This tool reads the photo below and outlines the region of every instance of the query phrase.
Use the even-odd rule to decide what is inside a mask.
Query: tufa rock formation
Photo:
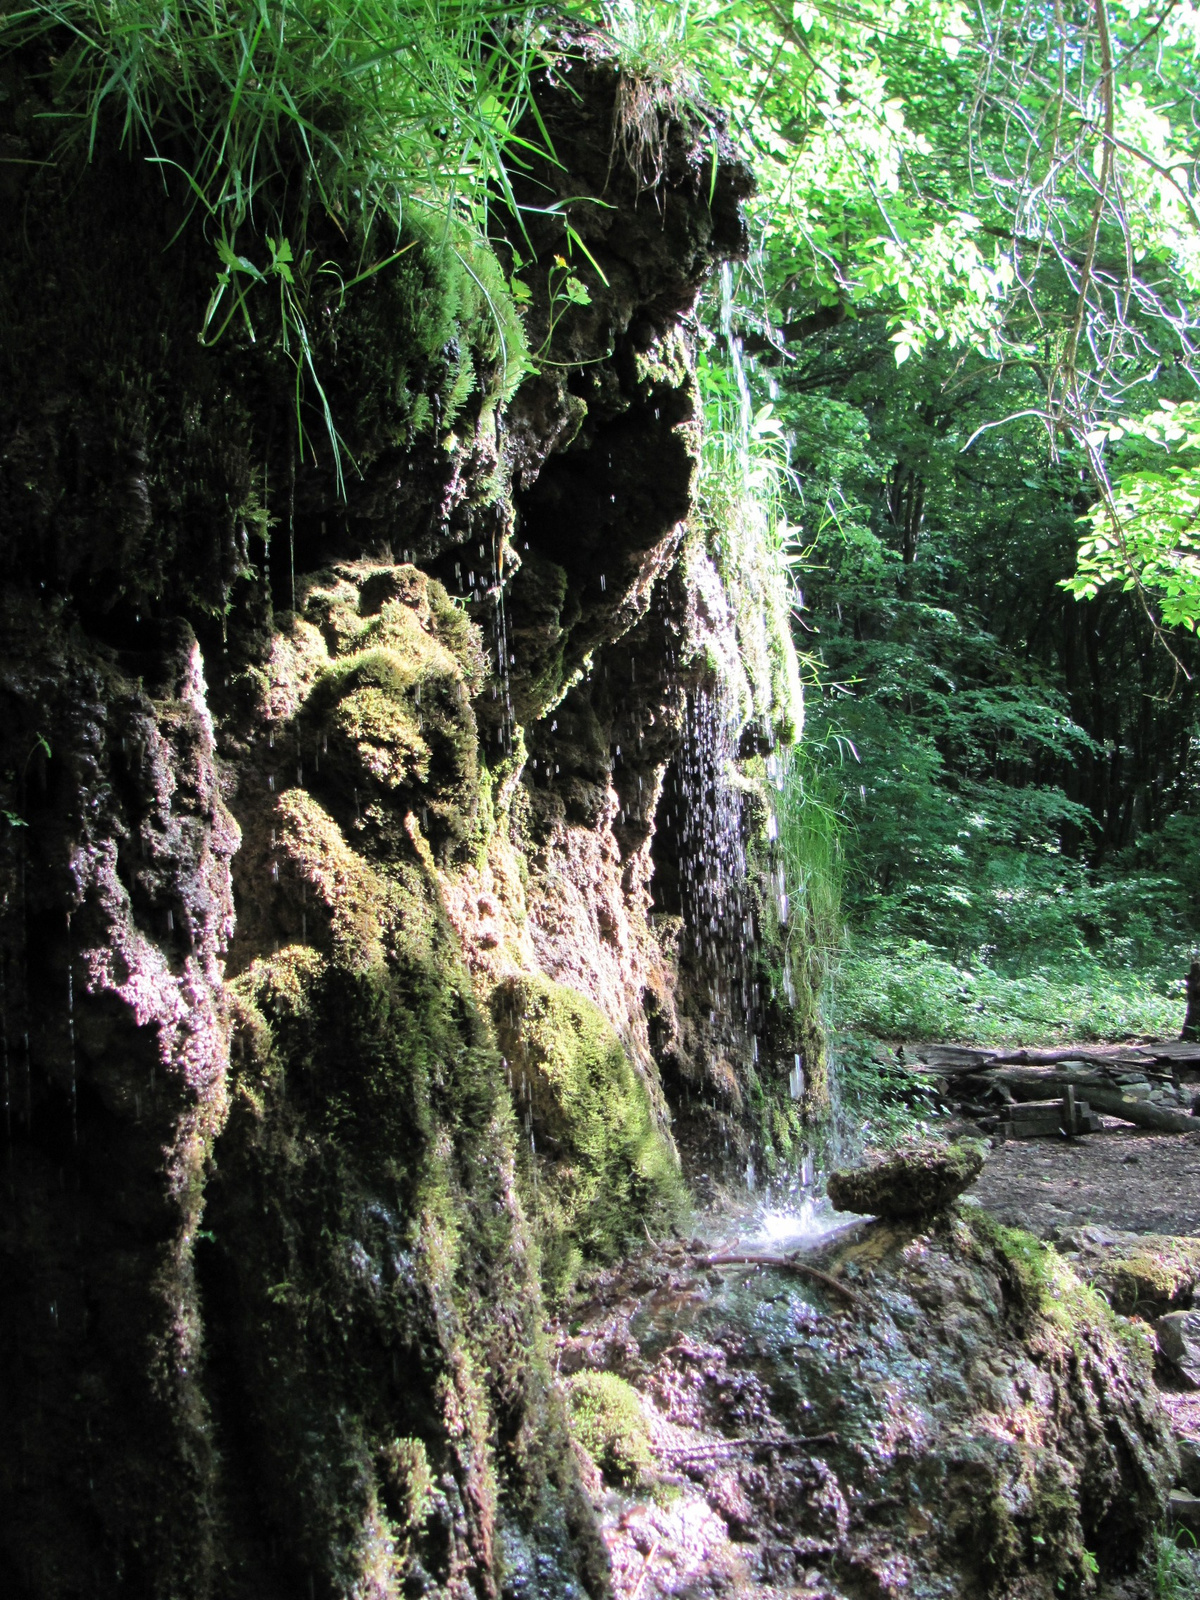
[[[1131,1572],[1167,1509],[1176,1460],[1169,1421],[1152,1388],[1153,1346],[1145,1328],[1118,1317],[1051,1247],[997,1224],[980,1207],[964,1206],[939,1215],[924,1228],[881,1222],[844,1231],[805,1261],[819,1261],[826,1281],[757,1263],[709,1281],[707,1252],[677,1245],[605,1273],[558,1336],[558,1364],[586,1409],[580,1434],[607,1483],[624,1491],[604,1506],[602,1529],[619,1582],[631,1593],[651,1549],[660,1593],[767,1596],[798,1592],[834,1600],[860,1600],[864,1595],[1029,1600],[1094,1594],[1115,1575]],[[641,1440],[632,1466],[628,1442]]]
[[[974,1182],[984,1167],[985,1149],[980,1140],[959,1143],[922,1145],[902,1148],[887,1159],[855,1170],[831,1172],[827,1181],[827,1195],[835,1210],[894,1220],[927,1218],[947,1207]]]
[[[650,189],[612,153],[618,73],[599,50],[580,47],[563,79],[536,88],[560,164],[535,163],[513,182],[544,209],[528,223],[524,327],[502,292],[507,246],[411,235],[398,261],[343,295],[332,272],[311,282],[313,356],[341,437],[345,490],[312,392],[295,435],[295,368],[278,340],[233,323],[217,343],[197,340],[211,288],[211,250],[187,196],[103,126],[91,164],[56,158],[46,62],[8,60],[0,109],[0,198],[20,223],[0,243],[5,334],[0,354],[0,986],[3,1166],[0,1200],[0,1570],[17,1600],[517,1595],[602,1594],[606,1568],[543,1351],[544,1298],[679,1214],[686,1175],[786,1157],[824,1098],[823,1057],[805,977],[782,966],[762,844],[767,754],[799,716],[786,622],[762,623],[691,519],[698,441],[693,304],[715,263],[745,248],[739,206],[751,180],[709,125],[662,118],[661,175]],[[562,199],[595,264],[589,302],[560,313],[553,270],[565,235],[546,197]],[[309,214],[312,257],[351,269],[362,243]],[[250,322],[272,327],[267,286],[246,292]]]

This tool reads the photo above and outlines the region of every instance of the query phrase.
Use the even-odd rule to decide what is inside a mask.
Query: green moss
[[[480,1011],[441,897],[441,876],[424,830],[435,836],[441,795],[471,819],[479,809],[479,768],[446,746],[457,726],[473,729],[467,692],[477,670],[477,635],[437,585],[410,567],[344,565],[308,586],[302,612],[277,639],[262,691],[285,775],[299,746],[307,784],[262,794],[244,820],[244,851],[268,851],[274,874],[259,866],[244,879],[238,927],[253,929],[258,896],[270,896],[269,931],[286,925],[285,900],[306,940],[257,957],[234,982],[233,1111],[218,1153],[207,1219],[231,1304],[238,1370],[248,1374],[247,1422],[259,1440],[263,1516],[294,1539],[299,1558],[330,1596],[396,1595],[429,1576],[448,1591],[487,1588],[501,1494],[507,1516],[532,1527],[577,1494],[562,1418],[550,1398],[534,1247],[518,1200],[514,1122],[490,1019]]]
[[[531,365],[524,330],[497,258],[485,243],[444,218],[432,226],[410,220],[402,245],[404,252],[392,265],[329,304],[330,327],[336,328],[337,369],[355,374],[354,390],[333,395],[338,424],[361,448],[373,453],[398,445],[411,447],[432,433],[447,441],[462,420],[472,395],[479,394],[471,429],[484,425],[496,406],[509,400]]]
[[[513,688],[517,720],[527,726],[541,717],[562,697],[568,679],[565,656],[567,638],[580,616],[579,597],[570,593],[565,569],[533,552],[525,552],[514,580],[510,602],[514,650],[522,668]]]
[[[1105,1252],[1102,1261],[1088,1272],[1089,1279],[1105,1296],[1115,1311],[1127,1316],[1138,1314],[1150,1318],[1188,1305],[1200,1280],[1200,1240],[1148,1235],[1128,1246]]]
[[[623,1379],[611,1372],[581,1371],[568,1378],[566,1388],[573,1432],[607,1478],[626,1485],[636,1484],[644,1477],[651,1462],[650,1434],[638,1393]]]
[[[467,1523],[477,1553],[489,1547],[497,1497],[491,1442],[501,1415],[519,1422],[544,1379],[535,1287],[528,1279],[520,1216],[511,1199],[512,1139],[497,1056],[429,884],[414,865],[396,882],[362,864],[379,922],[355,950],[352,931],[332,958],[296,947],[254,964],[238,982],[235,1111],[221,1148],[210,1223],[238,1279],[245,1367],[259,1376],[251,1407],[265,1443],[264,1491],[272,1515],[299,1528],[307,1561],[340,1594],[350,1595],[377,1579],[401,1584],[410,1561],[436,1562],[450,1481],[449,1515]],[[544,1472],[525,1449],[507,1461],[515,1486]],[[240,1212],[247,1193],[262,1197],[250,1214]]]
[[[1015,1441],[976,1437],[957,1452],[949,1522],[958,1540],[977,1566],[986,1593],[1001,1595],[1013,1592],[1011,1585],[1039,1573],[1046,1588],[1037,1592],[1076,1596],[1090,1592],[1094,1560],[1086,1550],[1080,1525],[1077,1487],[1068,1464],[1052,1452]]]
[[[418,808],[422,832],[442,850],[462,845],[475,831],[479,791],[478,741],[471,700],[483,677],[483,660],[477,632],[437,582],[413,568],[346,564],[310,583],[294,632],[307,628],[325,643],[301,712],[305,736],[319,747],[312,781],[339,817],[370,833],[375,848],[394,858],[408,849],[406,809]],[[316,776],[323,759],[326,778]]]
[[[1038,1319],[1071,1339],[1082,1327],[1097,1327],[1125,1343],[1127,1333],[1101,1295],[1081,1280],[1054,1249],[1023,1230],[1005,1227],[981,1207],[971,1207],[964,1212],[968,1227],[978,1245],[991,1252],[1003,1272],[1014,1309],[1025,1320]]]
[[[611,1261],[629,1240],[670,1225],[681,1212],[687,1198],[672,1145],[656,1120],[647,1089],[602,1012],[586,997],[540,976],[521,976],[499,986],[491,1003],[501,1047],[510,1065],[517,1116],[526,1119],[526,1203],[536,1221],[546,1290],[555,1299],[568,1293],[582,1263]]]
[[[434,1482],[425,1443],[419,1438],[402,1438],[393,1441],[381,1449],[380,1458],[388,1491],[397,1508],[396,1520],[406,1533],[410,1534],[420,1529],[434,1504]]]
[[[674,391],[682,389],[689,381],[692,374],[690,354],[682,329],[674,328],[645,351],[634,351],[635,376],[639,385],[649,390],[664,388]]]

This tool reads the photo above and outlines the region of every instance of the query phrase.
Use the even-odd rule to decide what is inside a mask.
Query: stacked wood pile
[[[943,1099],[949,1106],[1003,1138],[1054,1137],[1100,1131],[1104,1115],[1161,1133],[1200,1133],[1200,1043],[1174,1042],[1131,1047],[1004,1050],[954,1046],[901,1047],[900,1055],[906,1068],[940,1080]]]

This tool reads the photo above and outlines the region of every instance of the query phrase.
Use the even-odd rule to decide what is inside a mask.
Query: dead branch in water
[[[841,1295],[864,1311],[870,1309],[868,1302],[856,1292],[829,1274],[793,1256],[776,1256],[763,1252],[708,1256],[700,1264],[712,1267],[748,1265],[758,1265],[793,1271],[809,1277]]]

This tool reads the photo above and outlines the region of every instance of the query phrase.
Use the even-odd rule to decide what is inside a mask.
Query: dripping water
[[[72,1145],[78,1144],[77,1097],[77,1073],[75,1031],[73,964],[71,934],[71,914],[68,910],[66,917],[67,969],[67,1023],[69,1066],[69,1091]]]
[[[749,899],[742,796],[735,783],[738,733],[737,719],[718,691],[700,689],[687,694],[682,741],[675,768],[674,810],[678,818],[680,892],[686,952],[707,980],[713,1050],[756,1059],[762,1007],[757,976],[757,934]]]

